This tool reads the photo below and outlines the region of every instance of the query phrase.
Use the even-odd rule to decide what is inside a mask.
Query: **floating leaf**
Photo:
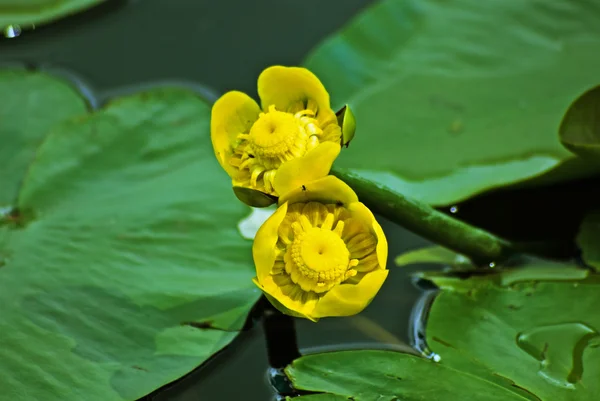
[[[560,137],[564,146],[581,156],[588,156],[596,160],[600,155],[600,85],[580,96],[569,108],[563,119],[560,128]],[[600,78],[597,79],[600,83]]]
[[[349,104],[355,113],[359,128],[354,145],[342,153],[336,164],[420,200],[436,205],[452,204],[486,190],[535,178],[534,183],[562,180],[589,174],[598,168],[576,158],[561,145],[557,135],[561,119],[571,102],[584,91],[600,82],[600,2],[593,0],[480,1],[476,0],[384,0],[378,2],[314,51],[306,61],[306,66],[316,73],[331,93],[334,108]]]
[[[0,159],[2,165],[0,172],[0,208],[10,208],[16,200],[18,188],[29,164],[34,158],[35,151],[50,129],[59,122],[67,118],[85,113],[86,109],[86,101],[70,86],[64,82],[40,73],[31,73],[24,70],[0,70],[0,92],[6,96],[0,105]]]
[[[542,261],[526,270],[538,268],[543,272],[537,277],[524,274],[517,278],[507,279],[502,273],[489,277],[473,277],[460,283],[461,291],[446,290],[441,292],[432,305],[427,322],[426,330],[427,342],[431,350],[441,356],[442,363],[456,368],[467,367],[466,361],[478,361],[496,374],[506,377],[543,400],[595,400],[600,392],[600,384],[596,379],[600,373],[600,337],[597,332],[600,328],[600,317],[594,312],[600,299],[600,277],[594,275],[577,280],[574,276],[568,281],[560,281],[560,276],[548,277],[548,271],[554,269],[558,275],[558,266],[552,265],[547,270]],[[565,270],[572,271],[573,267],[563,266]]]
[[[0,28],[3,30],[10,26],[19,26],[27,28],[53,21],[72,14],[82,11],[108,0],[40,0],[34,1],[12,0],[0,0]]]
[[[432,278],[437,285],[441,280],[443,289],[435,299],[430,310],[418,318],[427,319],[425,333],[428,347],[437,357],[429,359],[391,351],[345,351],[303,356],[285,369],[297,389],[329,393],[358,401],[375,399],[413,401],[426,399],[432,401],[460,401],[478,396],[485,400],[594,401],[600,391],[600,384],[596,379],[600,373],[600,317],[594,312],[600,299],[600,277],[581,274],[578,280],[572,272],[570,281],[559,281],[565,275],[558,272],[558,266],[538,261],[527,267],[528,274],[512,277],[504,272],[463,279],[441,274]],[[531,273],[537,269],[541,273],[537,278]],[[575,267],[561,266],[569,272]]]
[[[577,242],[582,251],[582,256],[586,263],[598,270],[600,270],[600,211],[596,211],[586,216],[581,225],[579,233],[577,237]]]
[[[414,264],[432,263],[433,264],[441,264],[460,269],[470,268],[474,267],[469,258],[441,246],[431,246],[429,247],[421,248],[414,250],[408,251],[400,255],[395,258],[395,264],[401,267]]]
[[[511,383],[507,380],[500,384],[485,377],[479,377],[418,356],[391,351],[375,350],[353,350],[310,355],[300,358],[286,368],[286,373],[296,387],[303,390],[326,392],[336,396],[352,397],[354,401],[383,400],[421,401],[425,399],[432,401],[463,401],[482,394],[486,395],[485,401],[522,401],[533,400],[511,389]]]
[[[24,177],[16,205],[19,212],[12,221],[0,226],[0,288],[0,401],[14,401],[17,394],[19,399],[53,401],[133,401],[192,370],[233,339],[260,293],[250,281],[254,274],[251,256],[251,242],[242,238],[235,225],[250,211],[232,195],[230,181],[214,159],[208,134],[210,106],[188,90],[167,88],[150,90],[115,100],[104,109],[54,126],[38,149]],[[21,88],[34,98],[49,77],[39,80],[24,75]],[[24,124],[30,124],[44,112],[18,119]],[[51,110],[62,109],[60,98],[45,105]],[[20,142],[8,142],[15,152]],[[2,160],[2,170],[14,167]]]
[[[303,401],[353,401],[348,397],[326,393],[321,394],[316,394],[308,395],[300,397],[286,397],[286,401],[295,401],[299,399]]]

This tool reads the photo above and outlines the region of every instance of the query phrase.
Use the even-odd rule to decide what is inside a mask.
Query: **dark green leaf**
[[[589,276],[587,271],[568,266],[533,260],[527,268],[462,279],[446,274],[428,275],[442,289],[425,315],[417,318],[426,321],[426,347],[436,354],[429,359],[387,351],[350,351],[308,355],[296,361],[285,370],[296,388],[312,391],[326,392],[362,400],[444,401],[477,399],[486,400],[595,401],[600,390],[597,378],[600,373],[600,318],[595,311],[600,299],[600,276]]]
[[[299,400],[304,401],[347,401],[351,400],[347,397],[333,394],[326,393],[321,394],[317,394],[307,395],[299,397],[286,397],[286,401],[295,401]]]
[[[577,242],[582,251],[582,256],[586,263],[598,270],[600,270],[600,211],[596,211],[586,216],[581,225],[579,233],[577,237]]]
[[[414,264],[432,263],[433,264],[442,264],[459,269],[472,268],[473,265],[469,259],[463,255],[457,253],[441,246],[430,246],[432,247],[421,248],[403,253],[395,258],[395,264],[401,267]]]
[[[233,188],[233,192],[238,199],[245,204],[257,208],[262,208],[267,207],[277,202],[277,198],[268,194],[264,193],[260,191],[245,187],[235,186]]]
[[[259,293],[250,280],[254,274],[251,256],[251,242],[243,239],[235,226],[250,210],[233,197],[231,182],[214,158],[209,137],[210,106],[188,90],[167,88],[152,90],[118,99],[101,111],[64,122],[50,131],[25,175],[18,198],[16,223],[0,226],[0,389],[0,400],[89,401],[113,401],[134,400],[191,371],[234,338]],[[38,93],[38,80],[26,78],[21,90]],[[46,105],[51,110],[60,109],[59,99]],[[39,116],[30,114],[28,125]],[[2,168],[14,169],[3,160]]]
[[[560,137],[564,146],[578,155],[586,157],[587,156],[596,159],[600,156],[600,85],[580,96],[569,108],[563,119],[560,128]]]
[[[333,394],[350,397],[357,401],[386,400],[418,401],[427,400],[462,401],[472,399],[476,394],[486,394],[485,401],[526,401],[531,399],[513,390],[509,381],[493,380],[463,372],[441,363],[437,363],[425,358],[391,351],[365,350],[354,350],[308,355],[295,361],[285,369],[295,387],[305,390],[316,391],[325,391]]]
[[[0,92],[6,95],[0,106],[0,162],[2,166],[0,170],[0,209],[12,207],[16,200],[18,188],[28,166],[34,157],[35,151],[50,129],[56,124],[66,118],[82,114],[86,111],[86,104],[83,98],[71,87],[67,83],[40,73],[29,73],[23,70],[0,70]]]
[[[595,311],[600,299],[600,281],[598,276],[562,281],[559,276],[553,279],[542,264],[524,270],[539,268],[543,271],[537,278],[532,275],[508,278],[502,273],[497,274],[495,281],[483,276],[460,281],[460,291],[454,291],[446,284],[446,290],[442,291],[436,299],[429,313],[426,331],[429,348],[441,356],[442,363],[456,368],[471,371],[471,361],[477,361],[496,374],[512,380],[520,387],[526,389],[544,401],[579,400],[595,400],[600,391],[600,385],[597,378],[600,373],[599,335],[600,319]],[[565,270],[573,270],[565,265]]]
[[[55,20],[86,9],[108,0],[0,0],[0,28],[4,29],[9,26],[16,25],[25,28],[29,28]]]
[[[535,178],[535,183],[563,180],[588,174],[597,168],[577,159],[561,145],[557,135],[560,121],[571,102],[581,93],[600,82],[600,2],[593,0],[541,0],[519,1],[491,0],[384,0],[377,3],[317,49],[306,59],[306,65],[320,77],[331,95],[334,108],[349,104],[356,115],[358,130],[352,146],[342,153],[336,164],[420,200],[436,205],[450,204],[486,190]]]

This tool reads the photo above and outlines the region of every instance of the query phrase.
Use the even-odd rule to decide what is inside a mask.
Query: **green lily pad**
[[[17,25],[23,28],[28,28],[53,21],[72,14],[82,11],[108,0],[0,0],[0,29],[4,29],[9,26],[13,25]]]
[[[347,400],[353,401],[348,397],[326,393],[321,394],[313,394],[300,397],[286,397],[286,401],[294,401],[300,399],[303,401],[349,401]]]
[[[565,281],[548,278],[536,280],[531,276],[523,276],[518,280],[506,280],[501,273],[496,276],[504,286],[485,277],[476,277],[466,280],[455,279],[461,289],[454,292],[446,280],[446,289],[440,293],[430,310],[426,328],[427,342],[431,350],[441,356],[442,362],[454,367],[466,366],[466,361],[478,361],[496,374],[510,379],[542,400],[576,400],[580,401],[595,400],[600,392],[600,384],[596,379],[600,373],[600,317],[594,312],[600,299],[600,277],[595,275],[584,278]],[[531,267],[544,269],[543,264]],[[565,265],[565,270],[573,269]]]
[[[585,217],[581,225],[577,238],[577,242],[582,251],[582,257],[587,264],[600,271],[600,211],[596,211],[591,213]]]
[[[45,74],[28,72],[24,70],[0,70],[0,93],[7,95],[0,106],[0,160],[2,164],[0,171],[0,209],[9,208],[16,200],[18,189],[27,168],[34,156],[36,150],[48,132],[53,126],[67,118],[86,113],[86,103],[76,90],[65,82],[51,77]]]
[[[446,265],[458,269],[469,269],[474,267],[471,261],[465,256],[443,247],[439,246],[432,246],[408,251],[395,257],[395,264],[400,267],[409,266],[409,265],[426,263]]]
[[[600,85],[585,93],[572,104],[565,115],[560,128],[560,137],[562,142],[565,147],[577,154],[584,157],[590,157],[596,161],[600,155]]]
[[[486,394],[485,401],[519,401],[536,400],[511,389],[510,381],[476,376],[430,360],[425,358],[393,351],[373,350],[354,350],[310,355],[300,358],[286,368],[286,373],[296,387],[303,390],[316,391],[325,391],[334,396],[352,397],[354,401],[380,400],[390,401],[394,400],[411,401],[431,400],[460,401],[471,399],[477,395]],[[297,398],[304,401],[304,397]],[[306,400],[311,400],[309,395]]]
[[[594,401],[600,392],[600,384],[597,379],[600,372],[600,318],[595,311],[600,298],[600,276],[585,274],[564,281],[557,265],[538,261],[524,269],[528,274],[515,275],[510,271],[463,279],[441,274],[431,279],[443,288],[434,301],[426,319],[426,345],[435,354],[428,358],[421,358],[406,354],[388,351],[347,351],[303,356],[285,369],[296,388],[348,397],[356,401],[369,400],[437,401],[474,399],[499,400],[571,401]],[[566,271],[574,272],[573,266],[562,266]],[[536,277],[531,273],[537,270],[541,273]]]
[[[18,212],[0,227],[0,389],[0,400],[89,401],[112,401],[135,400],[194,369],[234,338],[260,294],[251,282],[254,272],[251,256],[251,242],[241,238],[236,225],[250,211],[233,196],[229,179],[214,159],[209,138],[210,106],[188,89],[159,88],[120,98],[94,114],[84,114],[54,126],[40,145],[23,178],[15,206]],[[39,82],[23,75],[23,90],[35,97]],[[30,121],[39,117],[24,110],[10,115],[17,121]],[[53,101],[45,106],[52,110],[62,107]],[[20,144],[13,140],[8,144],[18,151]],[[2,169],[12,168],[3,161]]]
[[[600,82],[600,3],[594,0],[481,1],[477,0],[382,0],[371,7],[309,55],[305,63],[324,83],[331,95],[334,108],[349,104],[356,115],[358,130],[352,146],[341,154],[336,165],[433,205],[449,205],[489,189],[524,182],[537,184],[569,179],[597,172],[599,168],[576,158],[561,145],[558,136],[560,122],[569,105],[582,93]]]

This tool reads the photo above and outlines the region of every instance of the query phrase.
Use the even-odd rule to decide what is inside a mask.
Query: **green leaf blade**
[[[286,373],[296,388],[312,391],[325,391],[333,394],[352,397],[358,401],[380,399],[390,400],[397,399],[412,401],[423,400],[424,395],[428,394],[427,399],[455,401],[467,399],[477,394],[486,394],[486,401],[523,401],[528,399],[511,390],[509,385],[501,385],[475,376],[467,375],[448,366],[418,356],[389,351],[361,350],[359,351],[344,351],[304,356],[286,368]]]
[[[35,156],[36,150],[50,129],[63,120],[85,113],[87,108],[85,100],[68,83],[51,77],[43,73],[31,73],[24,70],[0,70],[0,92],[8,96],[0,108],[0,159],[2,166],[0,173],[0,208],[14,206],[18,191],[25,172]]]
[[[578,160],[560,144],[557,133],[561,118],[574,98],[598,82],[597,72],[600,68],[600,55],[593,50],[600,45],[600,10],[597,2],[590,0],[575,3],[564,0],[549,3],[541,0],[517,3],[498,1],[454,0],[446,4],[429,0],[387,0],[376,4],[313,52],[306,61],[306,66],[318,75],[331,93],[334,107],[350,104],[355,113],[359,130],[352,147],[342,153],[336,165],[386,185],[407,195],[434,205],[448,205],[493,188],[525,182],[529,184],[568,179],[591,174],[598,169]],[[562,80],[566,73],[574,79]]]
[[[599,356],[596,347],[578,346],[578,341],[591,333],[597,336],[600,323],[592,311],[598,301],[598,286],[597,277],[593,276],[577,281],[546,281],[531,277],[526,281],[511,282],[506,286],[500,285],[502,272],[493,284],[485,278],[469,278],[466,282],[472,282],[470,291],[441,291],[429,312],[426,331],[427,342],[432,351],[440,355],[443,363],[466,370],[472,369],[467,361],[477,361],[488,369],[513,381],[518,386],[527,390],[543,400],[593,400],[599,390],[595,378],[600,370]],[[579,377],[571,377],[569,372],[577,370],[577,366],[583,366],[583,374]],[[536,338],[532,346],[523,346],[523,338]],[[577,299],[577,307],[572,306],[572,299]]]
[[[214,159],[208,134],[210,106],[190,91],[176,88],[159,88],[121,98],[93,114],[72,118],[52,128],[37,151],[35,160],[26,171],[18,198],[18,207],[26,217],[19,226],[0,226],[0,300],[1,308],[0,331],[10,335],[0,337],[0,377],[0,400],[14,400],[14,394],[24,394],[25,399],[111,401],[135,400],[191,371],[233,339],[260,293],[251,282],[254,273],[250,242],[242,238],[235,226],[250,210],[235,199],[228,179]]]
[[[84,10],[109,0],[0,0],[0,28],[4,29],[9,26],[16,25],[26,29],[32,28],[38,25],[42,25]]]
[[[569,274],[561,274],[559,264],[532,260],[525,267],[528,273],[517,277],[509,270],[486,274],[475,274],[468,278],[455,277],[451,272],[428,276],[434,283],[443,285],[430,309],[415,317],[425,328],[426,344],[420,345],[432,353],[429,359],[396,352],[368,350],[355,350],[317,354],[301,357],[285,369],[296,389],[324,392],[357,400],[420,400],[441,401],[470,399],[547,401],[591,401],[596,399],[599,390],[596,378],[599,371],[600,322],[594,310],[600,298],[598,290],[599,275],[575,274],[573,266],[561,265]]]
[[[564,146],[573,152],[583,157],[588,157],[595,162],[600,154],[600,86],[591,89],[576,99],[567,111],[560,126],[560,138]]]

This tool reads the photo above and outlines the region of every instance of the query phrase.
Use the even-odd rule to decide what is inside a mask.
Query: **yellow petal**
[[[388,245],[386,237],[381,227],[377,221],[373,221],[373,228],[375,232],[377,239],[377,243],[376,250],[379,266],[383,269],[387,268],[386,267],[388,255]]]
[[[333,316],[351,316],[359,313],[369,304],[380,289],[388,274],[388,270],[375,270],[365,275],[358,284],[341,284],[333,288],[324,295],[319,301],[312,314],[313,317],[318,318]]]
[[[278,170],[275,176],[273,184],[275,190],[280,196],[294,189],[298,189],[304,184],[326,176],[329,174],[332,165],[336,158],[340,154],[341,147],[339,144],[331,142],[325,142],[320,144],[315,148],[309,151],[303,156],[283,163]]]
[[[263,292],[272,305],[281,312],[287,315],[308,319],[315,322],[318,320],[312,316],[312,312],[314,309],[316,301],[308,304],[304,304],[299,301],[295,301],[284,295],[279,288],[274,282],[271,276],[267,276],[261,281],[256,278],[252,280]]]
[[[303,202],[304,203],[312,201],[328,204],[339,204],[347,207],[351,204],[358,201],[357,195],[354,192],[348,185],[336,177],[331,175],[312,181],[304,183],[279,197],[279,203],[288,202],[291,204]]]
[[[252,251],[258,279],[261,283],[265,277],[269,275],[276,258],[276,245],[278,238],[278,230],[287,212],[288,203],[284,203],[266,220],[257,232],[254,241]]]
[[[238,91],[231,91],[226,93],[218,99],[212,107],[211,120],[211,138],[216,158],[231,178],[237,178],[238,172],[229,162],[233,153],[233,148],[239,142],[238,135],[242,133],[248,133],[253,124],[258,118],[258,116],[261,111],[257,103],[247,95]]]
[[[358,220],[367,228],[371,228],[377,239],[377,244],[376,248],[377,258],[379,265],[382,269],[386,268],[388,253],[388,246],[386,237],[381,227],[370,210],[361,202],[357,202],[348,206],[348,210],[350,211],[352,218]]]
[[[258,93],[261,100],[262,106],[265,110],[271,105],[275,105],[277,110],[294,113],[306,109],[308,106],[316,112],[325,112],[328,118],[333,112],[330,107],[330,100],[329,95],[320,81],[314,74],[305,68],[296,67],[273,66],[264,70],[258,78]]]

